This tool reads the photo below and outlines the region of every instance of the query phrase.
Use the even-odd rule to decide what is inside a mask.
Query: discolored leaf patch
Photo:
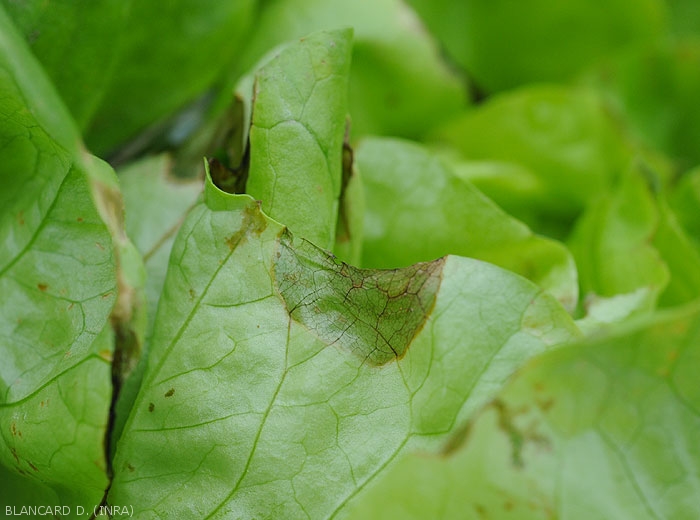
[[[338,260],[332,255],[303,240],[295,244],[288,230],[281,237],[274,267],[274,273],[277,286],[291,317],[308,328],[330,345],[336,344],[356,354],[372,365],[383,365],[404,355],[414,337],[421,330],[435,303],[436,295],[441,283],[444,258],[416,264],[405,268],[386,270],[356,268]]]

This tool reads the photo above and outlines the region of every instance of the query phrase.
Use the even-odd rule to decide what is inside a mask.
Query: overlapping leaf
[[[523,224],[507,214],[476,189],[469,181],[457,175],[446,162],[418,145],[405,141],[386,139],[365,139],[359,146],[356,155],[366,193],[365,239],[363,249],[363,265],[367,267],[396,267],[433,259],[449,253],[472,257],[491,262],[528,278],[549,291],[566,307],[573,311],[578,302],[578,280],[573,258],[563,244],[534,234]]]
[[[118,171],[121,189],[124,199],[126,232],[143,258],[147,274],[145,289],[148,305],[149,322],[153,321],[163,285],[171,248],[178,230],[184,219],[187,212],[194,204],[202,189],[201,180],[195,179],[176,179],[170,174],[172,158],[165,154],[154,157],[149,157],[134,163]]]
[[[533,86],[494,97],[474,110],[463,115],[436,131],[435,137],[438,142],[452,146],[467,159],[509,162],[518,165],[524,172],[515,172],[519,177],[532,178],[536,184],[526,206],[519,192],[520,185],[508,181],[480,183],[478,177],[473,181],[506,210],[528,223],[534,230],[564,236],[568,233],[568,226],[586,204],[608,189],[626,167],[631,156],[629,146],[594,91],[551,86]]]
[[[137,503],[142,519],[166,516],[209,518],[254,517],[314,518],[331,516],[404,452],[437,445],[478,406],[484,403],[525,359],[579,333],[562,307],[550,296],[523,278],[481,261],[450,256],[427,263],[386,271],[358,269],[343,263],[268,217],[251,196],[222,193],[208,180],[203,201],[193,208],[176,238],[159,307],[144,381],[118,446],[109,503]],[[327,46],[348,33],[316,34],[280,52],[277,66],[304,71],[308,56],[321,61],[326,55],[310,52],[322,42]],[[302,193],[283,202],[294,206],[307,195]],[[302,80],[301,93],[316,79],[311,77]],[[342,58],[323,66],[344,68]],[[319,211],[318,220],[329,218]],[[323,142],[334,142],[331,134]]]
[[[349,74],[352,31],[346,30],[333,33],[333,38],[328,38],[321,32],[303,39],[305,44],[288,47],[282,55],[275,56],[256,73],[251,92],[243,92],[250,96],[252,118],[249,131],[250,161],[246,192],[262,202],[262,209],[272,217],[321,247],[331,248],[334,243],[341,188],[342,164],[342,148],[345,131],[345,116],[347,112],[347,83]]]
[[[457,76],[443,62],[433,39],[410,8],[399,0],[357,0],[350,2],[339,0],[273,0],[266,2],[252,39],[246,47],[246,52],[240,65],[243,73],[271,48],[281,43],[302,37],[314,31],[353,27],[355,35],[352,59],[352,70],[349,80],[349,100],[354,135],[377,134],[416,138],[424,135],[432,127],[466,106],[467,95]]]
[[[347,518],[440,518],[479,519],[483,518],[522,519],[568,518],[573,519],[689,519],[697,517],[697,497],[700,492],[700,451],[696,433],[700,427],[700,396],[696,382],[696,369],[700,356],[700,314],[696,305],[657,317],[652,323],[639,324],[616,334],[588,341],[544,356],[527,365],[440,455],[413,455],[403,458],[363,497],[359,497]]]
[[[0,366],[0,460],[10,471],[54,487],[62,504],[99,503],[107,483],[104,445],[111,398],[111,363],[114,340],[109,318],[117,299],[117,278],[112,236],[93,200],[92,193],[102,181],[88,173],[87,168],[99,168],[79,150],[79,137],[72,121],[4,13],[0,9],[0,173],[2,177],[0,235],[0,349],[3,357]],[[2,487],[1,494],[13,489]]]
[[[158,125],[159,132],[164,132],[173,121],[174,113],[201,96],[217,81],[228,75],[233,62],[237,57],[253,21],[257,0],[241,0],[233,2],[190,0],[180,0],[172,2],[134,1],[119,43],[120,51],[114,74],[108,84],[101,102],[86,130],[86,140],[91,149],[100,154],[111,153],[130,140],[138,139],[142,142],[131,143],[136,151],[151,139],[158,137],[158,131],[153,132],[153,125]],[[187,133],[200,121],[204,108],[200,107],[183,120],[177,120],[185,127],[178,127],[177,131]],[[146,128],[152,132],[141,134]]]
[[[31,49],[46,71],[57,91],[81,128],[86,126],[98,106],[113,75],[115,65],[121,49],[121,40],[125,30],[132,0],[89,0],[66,2],[49,2],[38,0],[18,2],[3,0],[2,3],[18,29],[22,32]]]
[[[108,483],[110,410],[119,385],[132,369],[141,345],[143,319],[139,289],[142,276],[140,260],[124,232],[121,220],[121,200],[113,171],[105,163],[85,153],[74,123],[4,12],[0,9],[0,175],[2,179],[0,237],[3,247],[0,256],[0,350],[3,360],[0,370],[0,457],[9,483],[0,490],[4,500],[14,503],[18,497],[45,496],[76,513],[75,506],[99,505]]]
[[[600,298],[617,297],[618,303],[626,307],[625,313],[652,311],[659,304],[667,306],[691,302],[700,296],[700,256],[691,244],[661,195],[652,193],[647,179],[638,170],[629,170],[622,178],[619,185],[609,194],[603,196],[584,213],[571,237],[570,244],[579,268],[582,291],[587,306],[600,305]],[[617,316],[608,309],[610,316]]]

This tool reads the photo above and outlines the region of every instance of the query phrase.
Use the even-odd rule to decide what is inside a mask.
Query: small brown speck
[[[135,471],[135,467],[129,463],[127,463],[127,468],[130,472],[134,472]]]
[[[173,388],[169,389],[164,395],[167,399],[167,397],[171,397],[175,393],[175,389]]]
[[[148,410],[149,412],[153,412],[154,410],[154,403],[149,403]]]
[[[77,222],[83,222],[83,218],[82,217],[78,217],[77,220]]]
[[[37,284],[37,286],[40,291],[44,292],[48,289],[48,285],[43,283],[41,283]]]

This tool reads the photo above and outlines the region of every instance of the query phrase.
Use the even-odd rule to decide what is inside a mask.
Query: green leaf
[[[472,75],[477,85],[487,92],[504,90],[528,83],[569,81],[588,66],[627,46],[642,44],[659,39],[665,24],[665,7],[661,0],[612,0],[606,3],[605,9],[587,0],[568,0],[559,2],[554,6],[546,0],[532,0],[516,2],[501,0],[474,0],[467,2],[456,0],[409,0],[430,28],[440,39],[452,57]]]
[[[132,0],[86,0],[67,2],[47,2],[43,0],[18,1],[2,0],[4,7],[26,39],[32,51],[40,62],[75,119],[82,129],[86,126],[102,98],[113,73],[120,47],[119,43],[126,28],[126,24]]]
[[[166,2],[134,1],[120,43],[120,55],[102,101],[86,131],[86,140],[91,149],[100,154],[110,153],[154,124],[161,131],[173,122],[164,120],[209,90],[216,81],[228,75],[233,62],[237,59],[252,23],[257,0],[228,2],[191,0],[178,0]],[[154,137],[147,132],[140,137],[147,139]]]
[[[202,181],[198,179],[177,179],[171,175],[172,159],[166,153],[158,156],[145,158],[120,169],[118,173],[125,206],[125,221],[127,233],[144,259],[146,274],[145,292],[148,305],[149,323],[153,321],[167,270],[168,260],[174,239],[188,211],[194,204],[202,189]]]
[[[7,517],[9,516],[7,508],[9,506],[11,511],[21,511],[23,507],[41,504],[46,505],[50,504],[55,505],[60,505],[60,500],[55,492],[50,488],[33,478],[19,475],[14,471],[0,464],[0,480],[2,483],[2,490],[0,494],[3,504],[3,511]]]
[[[693,0],[666,0],[669,10],[671,28],[676,35],[683,37],[693,37],[697,38],[700,34],[700,5]]]
[[[0,460],[6,468],[55,489],[61,504],[98,504],[107,485],[105,450],[104,446],[112,393],[112,358],[115,339],[109,319],[118,301],[115,248],[119,240],[114,241],[102,214],[111,211],[107,204],[93,202],[93,194],[109,195],[100,164],[80,152],[77,130],[57,96],[6,15],[0,7],[0,165],[0,207],[4,208],[0,218],[0,292],[3,301],[0,316],[0,349],[3,361],[0,365]],[[0,496],[13,492],[3,486]]]
[[[637,170],[631,170],[623,177],[615,190],[590,206],[578,223],[570,241],[570,247],[576,258],[583,296],[595,303],[598,298],[627,295],[627,304],[636,301],[638,305],[635,311],[652,311],[658,303],[662,306],[672,306],[691,302],[700,296],[700,254],[692,245],[661,196],[652,192],[645,177]]]
[[[360,270],[342,263],[301,239],[293,239],[285,228],[265,216],[251,197],[225,194],[208,182],[204,200],[189,215],[176,240],[160,305],[144,382],[118,446],[109,503],[134,503],[142,517],[190,516],[218,518],[284,516],[288,518],[328,516],[363,487],[402,451],[433,445],[490,396],[523,360],[578,333],[566,313],[553,299],[522,278],[482,262],[451,256],[433,263],[389,271]],[[186,488],[188,500],[177,499]]]
[[[400,460],[363,496],[359,497],[347,518],[389,518],[530,519],[561,518],[588,520],[593,518],[620,519],[692,519],[700,515],[698,502],[700,451],[696,433],[700,427],[700,396],[695,369],[700,358],[700,314],[697,305],[658,316],[652,321],[545,355],[530,362],[484,410],[439,454],[408,455]]]
[[[349,99],[353,135],[378,134],[417,138],[424,135],[432,127],[464,108],[467,102],[467,96],[457,76],[442,62],[435,42],[412,10],[399,0],[357,0],[350,2],[339,0],[268,0],[256,24],[256,28],[239,68],[249,68],[271,48],[283,42],[294,40],[312,32],[351,26],[354,31],[354,40],[349,88]]]
[[[659,204],[660,223],[654,239],[654,245],[660,252],[669,268],[670,276],[669,284],[660,297],[660,305],[667,307],[689,303],[700,297],[700,252],[692,243],[678,222],[664,199],[660,199]]]
[[[404,141],[383,138],[368,138],[361,142],[356,155],[366,193],[366,207],[362,266],[384,268],[408,265],[437,258],[446,254],[456,254],[488,261],[526,277],[549,291],[567,308],[573,311],[578,301],[577,275],[572,256],[561,243],[535,235],[523,224],[507,214],[476,189],[469,181],[455,174],[445,162],[419,145]]]
[[[273,218],[288,225],[292,231],[325,248],[331,248],[334,243],[341,185],[343,141],[347,108],[347,82],[349,71],[352,32],[348,30],[331,32],[319,32],[304,38],[298,43],[287,46],[256,72],[251,93],[246,93],[252,101],[252,118],[249,134],[250,162],[246,192],[262,202],[263,210]]]
[[[624,175],[617,189],[590,206],[578,222],[569,243],[576,260],[579,271],[582,294],[587,298],[599,296],[608,297],[634,292],[643,287],[646,292],[645,303],[641,304],[641,309],[650,310],[654,308],[659,295],[666,287],[669,281],[669,270],[659,252],[652,243],[659,226],[659,213],[657,204],[645,179],[635,170]]]
[[[691,40],[634,50],[614,59],[601,66],[591,81],[607,95],[611,104],[638,140],[667,154],[675,161],[679,173],[700,164],[700,153],[697,144],[700,139],[700,109],[696,101],[696,94],[700,87],[700,41]]]
[[[559,222],[567,226],[588,202],[607,190],[629,162],[630,149],[613,121],[606,112],[599,98],[591,91],[552,86],[532,86],[495,97],[443,127],[435,133],[435,140],[451,145],[467,159],[511,162],[523,167],[536,177],[536,183],[540,186],[532,193],[542,195],[529,201],[530,211],[523,212],[522,196],[512,197],[517,202],[511,206],[511,197],[502,189],[503,196],[496,199],[497,191],[485,191],[502,207],[517,217],[524,219],[533,214],[542,215],[541,220]],[[532,226],[538,224],[530,217],[526,222]]]
[[[0,178],[5,189],[1,194],[0,239],[5,246],[0,254],[0,291],[6,305],[0,318],[0,349],[4,360],[0,374],[0,429],[3,433],[0,460],[6,469],[29,479],[26,490],[6,501],[15,504],[18,497],[55,496],[53,504],[67,506],[62,515],[79,515],[77,508],[99,504],[108,485],[112,427],[120,412],[114,408],[122,383],[130,376],[140,355],[145,322],[141,291],[143,278],[142,261],[124,231],[122,201],[114,171],[104,162],[85,153],[74,122],[2,9],[0,9],[0,143]],[[2,496],[24,485],[14,476],[0,492]]]
[[[688,234],[690,238],[694,240],[696,246],[700,248],[700,221],[697,217],[700,212],[700,166],[684,175],[671,193],[669,203],[680,223]]]

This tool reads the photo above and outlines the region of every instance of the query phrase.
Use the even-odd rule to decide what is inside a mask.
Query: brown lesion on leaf
[[[517,468],[524,468],[524,463],[522,457],[522,452],[524,441],[524,436],[515,426],[513,422],[513,415],[508,409],[503,401],[499,399],[495,399],[491,404],[498,414],[498,428],[507,435],[511,445],[511,458],[513,466]]]
[[[231,251],[235,250],[247,237],[252,235],[258,237],[264,232],[267,227],[268,223],[267,219],[261,210],[259,200],[245,207],[242,212],[242,218],[243,220],[239,229],[225,240],[228,246]]]
[[[441,282],[444,258],[399,269],[384,270],[356,268],[338,260],[335,256],[303,240],[296,245],[289,230],[280,237],[274,270],[275,283],[291,317],[314,333],[329,345],[337,345],[352,352],[370,365],[380,366],[403,357],[413,340],[423,327],[432,311]]]
[[[536,400],[536,402],[539,408],[545,413],[550,411],[554,405],[555,401],[554,402],[554,398],[550,397],[548,398],[547,398]]]
[[[356,174],[354,167],[354,152],[350,144],[350,122],[348,118],[346,122],[345,132],[342,149],[342,166],[341,187],[339,201],[339,209],[338,218],[336,226],[336,241],[339,243],[349,242],[352,237],[352,231],[349,217],[350,209],[350,204],[347,195],[347,188],[350,181]]]
[[[542,449],[551,450],[551,439],[538,431],[538,426],[539,422],[535,417],[534,421],[525,428],[522,428],[516,425],[516,417],[527,414],[531,411],[529,407],[525,407],[513,409],[508,406],[505,401],[497,398],[489,405],[498,413],[498,426],[501,431],[505,433],[509,440],[511,445],[511,461],[513,466],[518,469],[524,468],[524,462],[522,454],[526,443],[531,443]]]
[[[164,397],[168,398],[169,397],[173,396],[175,392],[175,390],[174,388],[170,388],[166,393],[165,391]]]
[[[526,466],[523,457],[523,451],[527,443],[531,443],[539,448],[549,451],[552,449],[552,440],[546,435],[539,431],[541,420],[538,412],[528,405],[512,409],[503,399],[497,398],[484,407],[483,411],[493,411],[496,415],[496,425],[499,431],[505,434],[511,446],[511,464],[517,470],[521,470]],[[480,413],[451,435],[441,452],[441,456],[449,457],[465,446],[473,430],[484,413]],[[554,399],[540,399],[535,401],[538,409],[545,413],[554,405]],[[532,420],[524,426],[515,423],[522,422],[522,418],[529,415]]]
[[[455,429],[454,433],[450,436],[440,452],[439,455],[446,458],[449,458],[465,445],[473,429],[475,422],[474,420],[470,420],[463,425]]]
[[[148,410],[149,412],[153,412],[155,407],[154,403],[150,402],[148,406]]]
[[[48,288],[48,284],[44,283],[38,283],[37,286],[38,289],[43,292],[46,292]]]

